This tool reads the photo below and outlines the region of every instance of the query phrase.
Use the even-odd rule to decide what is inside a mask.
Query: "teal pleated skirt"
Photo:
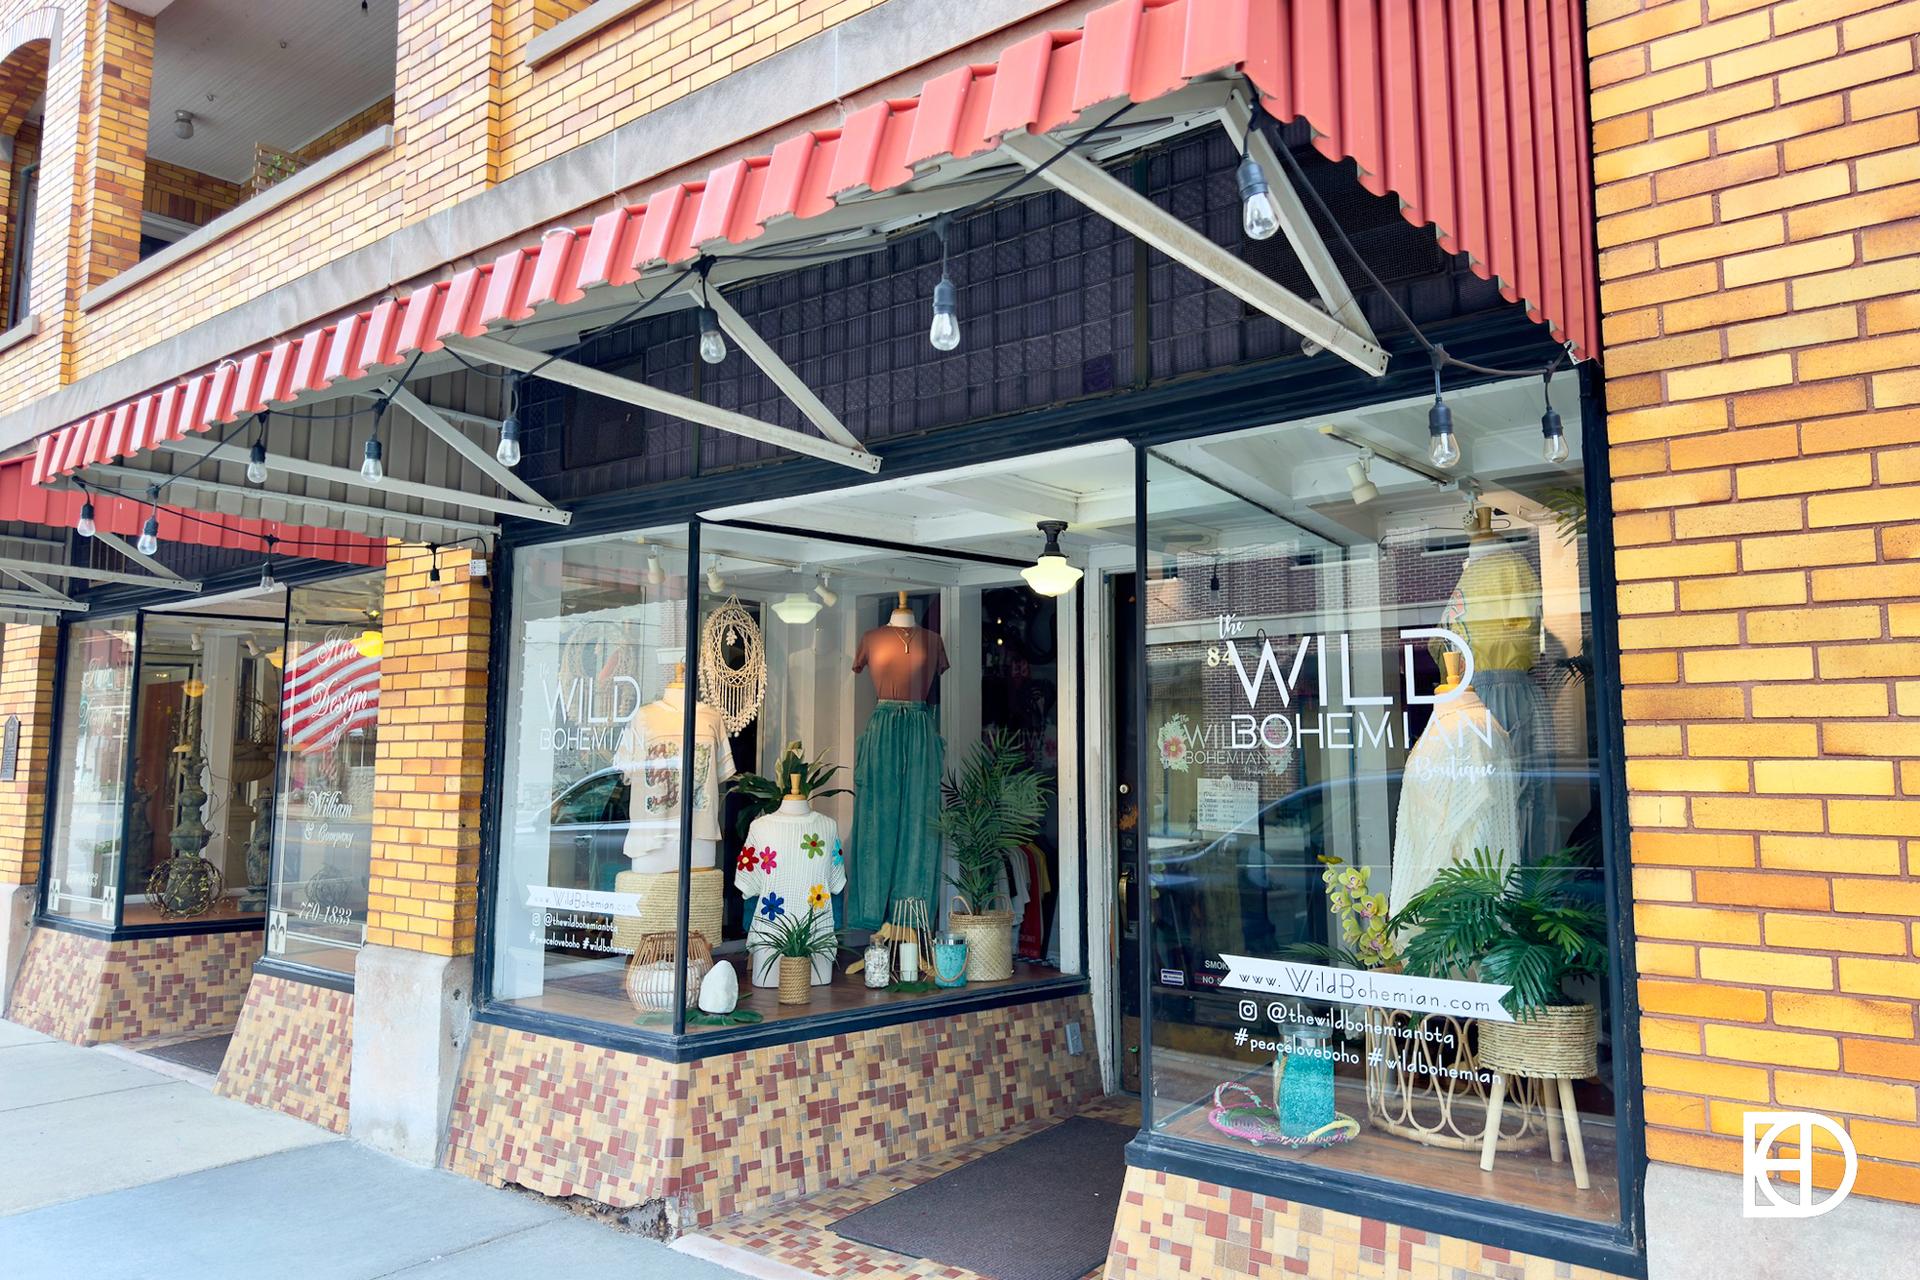
[[[853,785],[855,794],[851,838],[847,843],[847,927],[874,930],[886,922],[890,902],[915,897],[926,902],[930,919],[937,919],[941,840],[934,826],[945,751],[932,707],[920,702],[883,700],[878,703],[857,743]]]

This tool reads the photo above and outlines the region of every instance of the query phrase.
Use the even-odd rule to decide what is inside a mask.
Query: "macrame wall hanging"
[[[727,734],[735,735],[756,718],[766,694],[767,676],[763,638],[757,622],[736,597],[730,597],[707,617],[702,629],[699,667],[700,699],[718,710]]]

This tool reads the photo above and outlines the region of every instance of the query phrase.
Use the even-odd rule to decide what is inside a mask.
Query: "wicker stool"
[[[1561,1160],[1561,1122],[1577,1189],[1588,1190],[1590,1183],[1578,1113],[1573,1096],[1572,1082],[1593,1076],[1597,1070],[1598,1008],[1592,1005],[1542,1007],[1523,1022],[1479,1022],[1479,1064],[1493,1072],[1480,1165],[1484,1171],[1492,1171],[1507,1077],[1554,1081],[1557,1087],[1559,1111],[1557,1116],[1550,1098],[1543,1101],[1551,1160],[1557,1163]]]

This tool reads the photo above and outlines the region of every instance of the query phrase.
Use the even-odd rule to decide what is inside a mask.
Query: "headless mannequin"
[[[908,593],[904,590],[897,592],[897,605],[890,615],[888,626],[907,629],[917,628],[917,620],[907,602]]]
[[[775,922],[819,911],[824,922],[833,919],[829,895],[843,891],[846,884],[837,825],[831,818],[817,814],[792,782],[777,811],[756,820],[749,830],[735,883],[743,894],[757,900],[748,938],[750,981],[757,986],[777,986],[779,969],[771,948],[760,943],[761,933]],[[825,985],[832,980],[832,955],[814,956],[811,967],[811,985]]]
[[[657,701],[640,709],[636,717],[677,726],[683,725],[686,701],[685,662],[676,663],[674,675]],[[673,852],[671,840],[657,849],[648,849],[643,842],[635,838],[638,833],[637,826],[629,835],[627,852],[635,871],[650,873],[665,873],[678,871],[678,856]],[[720,840],[696,837],[690,841],[692,870],[713,869],[718,863]],[[723,771],[722,778],[732,772],[730,763]],[[677,737],[681,729],[674,727],[671,732]]]
[[[853,670],[869,672],[878,698],[891,701],[924,702],[930,697],[934,682],[949,666],[941,635],[919,626],[903,589],[886,625],[868,630],[859,643]]]

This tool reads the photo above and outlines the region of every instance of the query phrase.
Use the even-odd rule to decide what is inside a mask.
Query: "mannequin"
[[[1551,767],[1550,748],[1540,738],[1546,728],[1544,706],[1532,669],[1540,658],[1542,594],[1539,578],[1524,556],[1502,540],[1492,527],[1492,510],[1482,505],[1476,509],[1465,563],[1445,623],[1467,639],[1475,659],[1474,691],[1507,734],[1518,776],[1519,841],[1513,853],[1522,863],[1536,863],[1555,851],[1554,797],[1547,775]]]
[[[686,706],[685,663],[679,663],[661,698],[640,708],[626,726],[615,752],[614,764],[624,771],[630,788],[630,820],[624,850],[635,872],[653,874],[677,872],[681,793],[680,765]],[[695,707],[694,786],[691,868],[708,869],[717,865],[720,842],[720,786],[736,772],[730,746],[718,710],[702,702]]]
[[[1515,764],[1508,736],[1472,688],[1458,688],[1463,666],[1459,653],[1449,651],[1443,659],[1447,675],[1435,693],[1460,692],[1437,705],[1430,721],[1408,754],[1395,827],[1388,909],[1396,914],[1445,867],[1468,860],[1476,849],[1485,848],[1510,863],[1517,858],[1521,834]]]
[[[937,897],[941,843],[931,824],[939,804],[939,784],[944,762],[944,746],[929,698],[949,663],[940,634],[920,627],[902,590],[886,625],[874,628],[861,637],[852,670],[869,673],[878,701],[857,742],[854,775],[855,806],[846,922],[851,928],[878,929],[886,921],[891,902],[914,897],[932,906]]]
[[[780,808],[752,823],[736,865],[736,885],[744,897],[759,898],[748,935],[750,981],[756,986],[778,986],[778,965],[769,947],[757,943],[768,929],[794,915],[804,918],[809,911],[819,911],[825,920],[831,921],[831,896],[846,888],[847,876],[837,824],[832,818],[815,812],[792,780]],[[832,979],[833,955],[813,957],[811,985],[826,985]]]

